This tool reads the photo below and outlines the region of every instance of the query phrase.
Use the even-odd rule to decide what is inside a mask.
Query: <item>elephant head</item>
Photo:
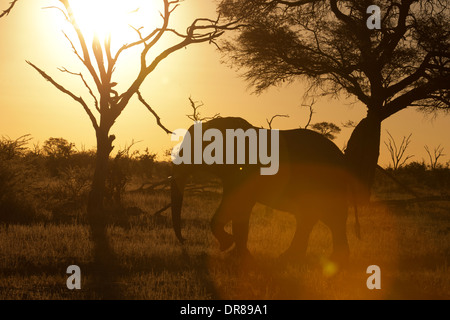
[[[247,130],[254,127],[242,118],[232,117],[218,118],[202,123],[199,128],[197,123],[191,126],[184,134],[183,140],[178,149],[174,151],[172,155],[174,163],[171,180],[171,196],[172,218],[173,227],[176,235],[179,241],[183,242],[184,240],[181,234],[181,215],[183,200],[185,186],[190,175],[197,171],[207,171],[211,172],[223,180],[231,181],[233,176],[243,168],[239,165],[226,165],[211,163],[205,163],[202,158],[199,162],[197,151],[203,156],[203,148],[198,149],[197,144],[199,139],[203,139],[203,135],[207,130],[212,129],[224,136],[227,129],[240,129]],[[225,142],[223,139],[221,154],[225,155]],[[182,131],[176,132],[178,139]]]

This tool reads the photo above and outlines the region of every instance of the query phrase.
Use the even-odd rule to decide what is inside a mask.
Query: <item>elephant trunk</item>
[[[172,218],[172,222],[174,231],[176,236],[182,244],[184,240],[181,234],[181,212],[182,208],[183,196],[185,184],[185,178],[173,177],[171,183],[171,198]]]

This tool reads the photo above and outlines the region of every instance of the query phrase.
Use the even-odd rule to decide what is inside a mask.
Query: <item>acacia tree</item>
[[[228,29],[236,27],[233,22],[220,24],[219,19],[215,20],[204,18],[195,19],[187,28],[185,32],[180,32],[172,28],[169,23],[174,10],[180,5],[181,0],[161,0],[164,8],[161,14],[162,21],[160,26],[151,30],[140,28],[134,28],[137,36],[134,41],[123,45],[114,53],[111,48],[111,35],[102,42],[95,35],[89,47],[86,36],[81,30],[69,1],[65,0],[60,0],[60,6],[51,8],[56,8],[63,14],[69,25],[74,31],[75,38],[66,37],[75,55],[83,65],[88,76],[95,85],[92,89],[88,80],[82,72],[73,72],[61,67],[61,71],[78,77],[93,100],[89,103],[56,81],[48,74],[32,63],[27,61],[40,75],[60,91],[79,103],[88,116],[95,131],[97,144],[95,170],[87,208],[89,220],[93,235],[100,252],[106,247],[105,225],[106,221],[104,209],[105,183],[107,177],[109,156],[113,148],[113,143],[115,136],[110,134],[111,129],[117,119],[135,94],[144,106],[156,117],[157,123],[165,132],[170,133],[168,129],[163,126],[157,114],[145,100],[139,89],[146,77],[156,69],[159,64],[173,53],[192,44],[208,42],[212,43]],[[137,75],[122,93],[117,92],[114,87],[118,84],[113,79],[115,70],[118,65],[119,59],[124,53],[140,47],[140,56],[136,57],[140,63]],[[160,43],[167,34],[177,39],[173,45],[169,45],[159,52],[155,52],[155,45]]]
[[[242,74],[258,93],[272,86],[298,79],[308,82],[308,93],[353,97],[359,100],[367,110],[367,116],[355,128],[348,142],[345,153],[357,177],[366,189],[363,200],[367,201],[379,155],[381,128],[381,121],[400,111],[411,106],[427,111],[448,110],[450,105],[450,5],[448,1],[435,0],[221,0],[218,12],[230,19],[240,19],[244,26],[234,38],[225,43],[224,48],[231,64],[242,70]],[[372,4],[380,7],[380,29],[369,29],[366,21],[371,17],[367,10]]]
[[[321,134],[325,137],[330,140],[332,140],[336,139],[336,135],[340,133],[341,131],[340,127],[333,123],[329,122],[321,122],[311,125],[311,129]]]

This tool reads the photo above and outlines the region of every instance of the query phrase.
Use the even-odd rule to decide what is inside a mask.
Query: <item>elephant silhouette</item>
[[[292,213],[296,217],[297,225],[291,245],[283,254],[284,258],[301,260],[306,253],[308,239],[314,225],[320,220],[328,226],[332,233],[334,258],[344,261],[348,260],[349,250],[346,229],[348,210],[351,199],[352,175],[348,167],[343,153],[335,144],[317,132],[305,129],[294,129],[292,130],[280,130],[278,145],[279,162],[278,173],[271,175],[262,175],[260,171],[262,164],[216,164],[194,163],[194,155],[190,155],[192,162],[174,165],[171,183],[172,220],[175,233],[180,242],[184,241],[181,232],[181,212],[185,185],[189,176],[197,171],[209,171],[221,179],[223,186],[223,193],[221,202],[211,221],[211,229],[222,250],[228,250],[234,243],[236,252],[243,255],[250,255],[247,246],[250,215],[253,207],[257,202],[275,209]],[[227,129],[259,130],[241,118],[226,117],[213,119],[202,124],[202,133],[209,129],[221,131],[225,141]],[[186,139],[181,144],[181,149],[195,148],[193,139]],[[232,221],[232,234],[225,231],[225,225]],[[188,131],[192,138],[195,130],[193,124]],[[246,152],[251,149],[247,145]],[[246,159],[250,158],[247,152]],[[223,153],[227,151],[224,146]]]

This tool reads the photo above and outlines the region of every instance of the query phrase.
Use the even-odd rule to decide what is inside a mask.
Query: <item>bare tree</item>
[[[450,110],[450,6],[448,1],[434,0],[243,0],[222,0],[218,11],[230,19],[241,19],[245,27],[239,30],[235,38],[225,43],[224,50],[230,65],[241,70],[242,74],[258,93],[272,86],[300,79],[307,82],[309,95],[325,95],[354,97],[367,108],[367,116],[355,128],[348,142],[345,153],[348,160],[362,184],[368,192],[372,182],[379,155],[381,130],[381,122],[392,115],[411,106],[423,111]],[[381,29],[371,29],[367,28],[367,7],[375,4],[381,8]],[[364,198],[369,199],[369,191]]]
[[[439,145],[433,149],[433,153],[431,150],[428,146],[429,145],[425,145],[424,147],[428,155],[430,162],[430,169],[434,170],[438,168],[438,162],[441,157],[445,156],[444,152],[444,148],[440,145]]]
[[[402,167],[410,158],[415,157],[412,155],[406,155],[405,153],[408,148],[411,141],[411,133],[408,137],[404,136],[399,146],[397,144],[392,136],[388,130],[387,132],[389,137],[387,142],[384,142],[390,154],[391,159],[392,163],[393,169],[396,170]]]
[[[312,119],[315,112],[313,107],[316,102],[314,98],[311,103],[308,105],[309,104],[304,104],[301,106],[305,106],[309,108],[309,115],[308,120],[304,128],[305,129],[311,128],[311,130],[315,131],[321,134],[328,139],[333,140],[336,138],[336,134],[340,133],[341,132],[341,128],[335,124],[330,122],[324,122],[316,123],[311,125]]]
[[[19,0],[13,0],[13,1],[9,3],[9,7],[6,9],[1,12],[3,13],[0,13],[0,18],[4,17],[10,14],[10,13],[17,2]]]
[[[107,261],[100,255],[105,255],[109,247],[106,235],[106,214],[104,209],[105,183],[107,177],[109,156],[113,148],[114,135],[110,134],[110,130],[118,118],[127,106],[132,98],[136,94],[140,102],[156,117],[157,123],[164,131],[169,132],[162,124],[156,113],[144,99],[139,90],[146,77],[155,70],[159,64],[173,53],[190,45],[200,43],[212,43],[226,31],[237,27],[235,21],[221,24],[219,19],[197,18],[188,26],[185,32],[180,32],[170,27],[171,17],[174,11],[180,4],[182,0],[161,0],[164,8],[160,14],[162,19],[160,26],[153,29],[135,28],[136,34],[136,40],[123,45],[115,53],[111,49],[111,35],[105,38],[102,44],[95,35],[89,48],[86,36],[79,27],[76,17],[68,0],[59,0],[60,6],[53,7],[61,12],[76,36],[74,40],[65,34],[67,40],[75,55],[82,64],[95,87],[91,88],[85,75],[81,72],[73,72],[61,67],[60,71],[79,78],[93,100],[89,103],[58,82],[54,78],[32,63],[27,61],[41,76],[60,91],[79,103],[87,115],[95,131],[97,144],[95,170],[87,208],[92,234],[96,244],[96,251],[99,261]],[[140,53],[137,58],[140,63],[137,75],[121,94],[116,91],[116,82],[112,79],[120,57],[126,52],[134,51],[140,47]],[[175,36],[179,41],[162,49],[155,48],[166,35]]]
[[[272,124],[274,120],[275,119],[279,117],[289,118],[289,115],[279,114],[272,116],[270,120],[268,119],[266,119],[266,121],[269,127],[269,129],[272,129]]]
[[[187,115],[188,118],[193,121],[201,121],[199,122],[206,121],[221,117],[220,116],[220,113],[216,113],[214,116],[208,117],[204,117],[200,115],[199,108],[205,105],[204,104],[203,102],[194,101],[190,96],[189,98],[190,104],[193,110],[193,114],[191,115]]]
[[[316,102],[314,98],[309,105],[302,104],[304,105],[301,106],[307,106],[309,109],[309,117],[307,122],[305,126],[304,125],[304,129],[307,129],[309,126],[312,120],[313,114],[315,113],[313,107]]]

